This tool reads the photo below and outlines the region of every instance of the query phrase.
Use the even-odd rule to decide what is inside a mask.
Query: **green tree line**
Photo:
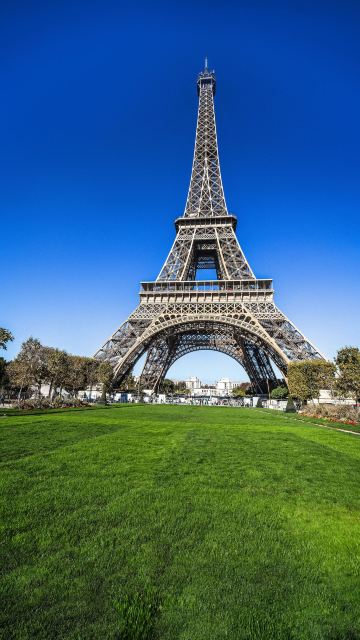
[[[11,362],[6,362],[4,358],[0,358],[0,388],[2,397],[6,393],[13,396],[16,394],[19,399],[32,387],[40,398],[41,394],[41,385],[49,384],[48,397],[52,399],[61,395],[64,390],[72,397],[76,398],[80,390],[89,389],[90,397],[94,386],[98,384],[102,384],[102,398],[106,401],[106,394],[112,389],[113,375],[113,370],[109,362],[102,362],[93,358],[70,354],[63,350],[42,345],[38,339],[31,337],[22,344],[18,355]],[[6,348],[6,343],[13,338],[9,332],[5,333],[5,329],[0,329],[1,348]]]
[[[288,386],[291,396],[297,399],[302,403],[306,403],[308,400],[319,397],[320,389],[327,389],[331,391],[334,396],[353,399],[355,403],[360,401],[360,350],[356,347],[347,346],[340,349],[337,353],[334,362],[323,360],[309,360],[297,361],[289,364],[288,371]]]

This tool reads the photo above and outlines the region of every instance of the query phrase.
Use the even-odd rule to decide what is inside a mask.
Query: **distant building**
[[[222,393],[218,391],[214,385],[205,385],[193,390],[192,394],[194,396],[215,397],[219,397]]]
[[[201,382],[199,378],[197,377],[189,377],[185,382],[187,390],[188,388],[191,392],[191,393],[196,390],[201,388]]]
[[[239,386],[240,382],[233,381],[228,378],[223,378],[214,384],[210,385],[210,384],[203,385],[199,378],[194,376],[195,377],[189,377],[185,382],[187,389],[189,389],[192,396],[220,397],[224,397],[231,396],[232,392],[235,387]]]
[[[216,388],[219,393],[225,395],[232,395],[232,392],[234,388],[240,385],[240,382],[233,381],[228,378],[221,378],[216,384]]]

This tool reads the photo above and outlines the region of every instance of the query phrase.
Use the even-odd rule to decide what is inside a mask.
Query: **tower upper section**
[[[216,87],[216,80],[214,71],[208,70],[206,61],[205,68],[199,75],[197,81],[197,87],[199,98],[198,114],[193,164],[189,190],[184,215],[188,217],[221,216],[228,214],[223,188],[220,169],[217,139],[214,105],[214,98]]]
[[[209,85],[212,87],[212,91],[213,95],[215,95],[216,89],[216,81],[215,72],[213,71],[209,71],[206,66],[204,70],[198,74],[197,87],[198,96],[200,95],[201,87],[206,86],[204,85]]]

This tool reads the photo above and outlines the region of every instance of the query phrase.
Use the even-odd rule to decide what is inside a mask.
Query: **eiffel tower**
[[[295,360],[324,358],[321,354],[282,312],[275,306],[272,280],[256,278],[240,246],[235,233],[238,218],[228,212],[222,183],[219,160],[214,105],[216,86],[215,72],[209,70],[206,61],[204,70],[198,75],[197,88],[199,99],[195,146],[190,184],[184,214],[175,221],[176,235],[172,248],[156,280],[141,283],[140,302],[136,309],[94,355],[97,359],[109,361],[113,366],[116,383],[120,383],[131,371],[134,365],[143,354],[147,353],[140,381],[141,387],[157,391],[168,370],[176,360],[188,353],[199,350],[215,350],[231,356],[244,368],[250,379],[254,392],[265,393],[279,383],[273,367],[274,363],[286,379],[288,363]],[[199,271],[212,269],[216,273],[217,280],[196,279]]]

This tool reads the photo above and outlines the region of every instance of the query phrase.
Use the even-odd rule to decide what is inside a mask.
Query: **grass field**
[[[219,639],[354,640],[360,638],[360,437],[319,428],[309,423],[298,422],[296,417],[253,409],[124,405],[118,407],[5,416],[0,418],[1,451],[2,553],[1,617],[2,638],[162,640],[211,640]]]

